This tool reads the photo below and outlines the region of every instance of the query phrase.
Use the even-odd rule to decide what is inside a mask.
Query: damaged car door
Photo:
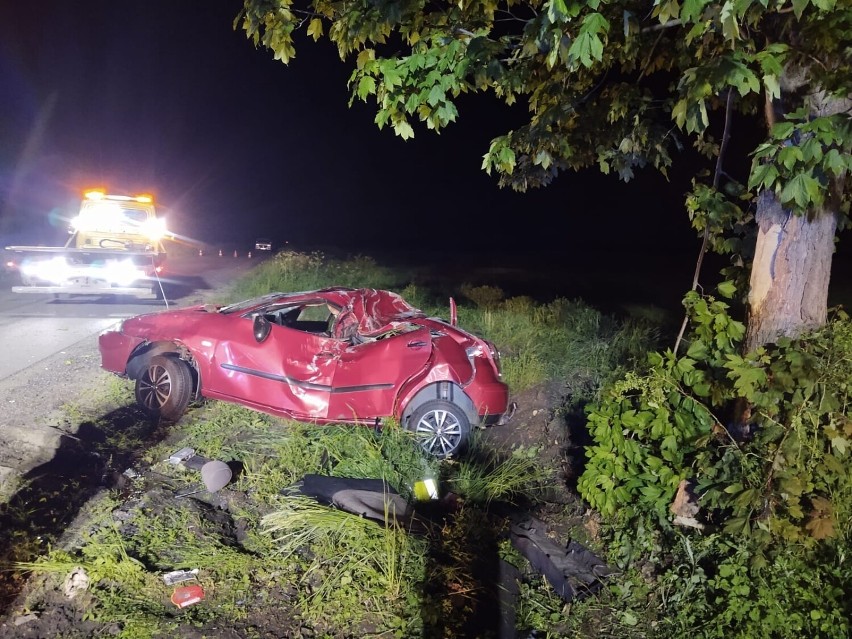
[[[404,383],[420,372],[425,373],[432,351],[432,341],[428,328],[411,326],[386,332],[376,338],[344,347],[339,353],[334,373],[328,418],[342,421],[365,421],[393,415],[397,393]]]
[[[205,385],[207,395],[232,400],[275,414],[303,419],[326,419],[335,367],[335,358],[340,345],[323,330],[326,325],[323,321],[297,321],[304,308],[261,309],[241,318],[232,334],[221,340],[216,347],[215,359],[218,364],[216,378]]]

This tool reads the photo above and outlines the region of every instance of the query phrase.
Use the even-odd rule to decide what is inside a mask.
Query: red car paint
[[[136,316],[101,334],[99,344],[103,369],[138,380],[153,355],[167,353],[191,365],[201,396],[232,402],[275,415],[315,423],[345,422],[374,424],[392,416],[403,424],[417,407],[428,401],[447,401],[463,410],[471,425],[509,420],[511,410],[508,388],[501,378],[496,350],[492,344],[439,318],[429,318],[393,292],[371,289],[332,288],[298,293],[276,293],[226,307],[199,306]],[[260,342],[255,336],[255,321],[267,324],[268,333]]]

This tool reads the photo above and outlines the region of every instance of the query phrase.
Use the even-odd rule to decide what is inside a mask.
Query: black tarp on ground
[[[512,525],[510,531],[511,544],[522,553],[536,571],[543,575],[561,598],[568,602],[596,592],[602,587],[601,579],[616,572],[602,560],[580,543],[572,540],[564,546],[557,543],[547,535],[546,525],[532,516]]]

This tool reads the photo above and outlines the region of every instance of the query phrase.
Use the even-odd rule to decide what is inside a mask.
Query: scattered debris
[[[168,585],[173,585],[184,582],[197,579],[199,569],[197,568],[190,570],[177,570],[166,573],[162,577],[165,584]]]
[[[201,585],[196,584],[185,586],[180,586],[175,589],[171,597],[171,601],[179,608],[184,608],[199,602],[203,599],[205,594]]]
[[[413,493],[416,499],[420,501],[436,500],[439,496],[437,483],[434,479],[429,478],[415,482],[413,488]]]
[[[140,474],[132,468],[128,468],[121,474],[125,477],[132,480],[140,477]]]
[[[188,469],[200,471],[203,483],[207,491],[214,493],[220,490],[230,482],[233,476],[230,466],[225,462],[218,460],[212,460],[196,454],[194,448],[184,447],[172,454],[167,461],[174,465],[182,465]],[[197,489],[177,496],[182,497],[202,492],[203,489]]]
[[[204,598],[205,594],[201,585],[197,583],[188,585],[176,586],[170,598],[171,602],[179,608],[184,608],[199,602]],[[162,576],[163,580],[166,585],[174,585],[190,581],[197,580],[197,576],[199,572],[198,567],[190,570],[176,570],[166,573]]]
[[[673,524],[703,530],[704,526],[696,517],[700,510],[698,503],[698,497],[694,491],[693,484],[690,480],[684,479],[680,483],[674,500],[670,507],[671,511],[675,516]]]
[[[227,485],[231,480],[232,476],[232,472],[229,466],[224,462],[217,460],[212,460],[207,462],[202,466],[201,471],[202,481],[209,492],[214,493]]]
[[[13,622],[15,626],[20,626],[27,623],[38,620],[38,614],[34,613],[30,613],[28,614],[16,616]]]
[[[564,601],[570,602],[596,592],[602,587],[601,579],[616,572],[601,559],[577,541],[572,540],[564,547],[556,543],[547,535],[545,522],[529,517],[520,522],[512,525],[510,531],[511,544],[522,553],[536,570],[543,575]]]
[[[185,461],[196,454],[194,448],[184,447],[174,453],[169,457],[167,461],[173,465],[177,465]]]
[[[67,598],[72,599],[82,592],[88,589],[90,582],[88,575],[83,567],[76,566],[66,578],[63,584],[63,592]]]

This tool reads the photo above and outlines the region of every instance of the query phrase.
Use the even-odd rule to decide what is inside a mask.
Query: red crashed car
[[[177,420],[194,396],[220,399],[279,416],[312,423],[350,423],[376,425],[391,417],[415,434],[425,451],[439,457],[451,456],[465,445],[472,425],[508,422],[515,407],[508,401],[508,387],[501,379],[499,356],[494,345],[457,327],[455,323],[428,317],[393,292],[371,289],[331,288],[307,292],[274,293],[227,306],[199,306],[142,315],[125,320],[98,337],[103,369],[135,380],[136,400],[151,416]]]

